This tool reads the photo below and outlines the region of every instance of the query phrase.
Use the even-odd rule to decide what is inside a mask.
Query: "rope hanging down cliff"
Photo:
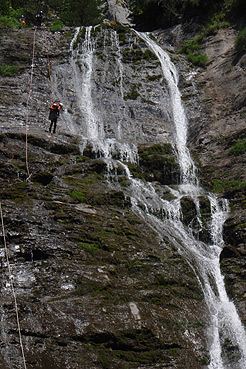
[[[30,82],[29,91],[26,103],[26,169],[28,177],[27,180],[29,180],[31,176],[29,169],[28,156],[28,128],[29,110],[29,103],[32,91],[33,78],[34,70],[35,49],[36,39],[36,35],[37,27],[35,27],[34,31],[33,42],[32,61],[31,67],[31,71]]]
[[[4,244],[5,253],[7,264],[9,276],[9,279],[13,296],[14,300],[16,316],[17,323],[18,329],[19,339],[23,361],[24,369],[27,369],[24,351],[20,326],[19,315],[17,301],[16,295],[14,287],[13,278],[11,268],[10,266],[8,252],[6,240],[4,222],[3,220],[2,205],[0,201],[0,214],[2,227],[2,231]]]
[[[27,176],[27,181],[29,181],[32,174],[31,174],[29,169],[28,154],[28,133],[29,113],[29,104],[31,96],[32,90],[33,81],[34,69],[35,53],[36,41],[36,37],[37,27],[35,27],[34,30],[33,43],[32,58],[31,71],[30,80],[29,91],[26,103],[26,125],[25,123],[26,129],[26,169],[28,177]],[[52,87],[51,70],[49,56],[47,40],[46,31],[46,27],[44,24],[44,35],[46,52],[47,58],[49,79],[50,83],[51,97],[52,102],[54,102],[53,85]]]

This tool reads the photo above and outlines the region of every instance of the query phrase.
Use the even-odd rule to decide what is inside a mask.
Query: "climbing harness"
[[[19,339],[23,361],[24,369],[27,369],[25,357],[24,349],[23,345],[21,332],[20,325],[18,308],[16,295],[14,287],[12,271],[10,266],[8,252],[6,240],[4,224],[3,217],[1,200],[0,202],[0,214],[1,218],[2,230],[4,245],[5,253],[7,264],[9,276],[10,283],[13,296],[14,300],[16,316],[17,324],[18,329]]]

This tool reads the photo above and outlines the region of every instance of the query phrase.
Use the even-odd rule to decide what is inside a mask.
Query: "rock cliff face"
[[[204,179],[215,191],[223,193],[223,196],[229,199],[231,207],[231,213],[224,227],[224,237],[226,245],[221,254],[221,263],[229,295],[235,302],[244,322],[246,322],[245,299],[245,255],[246,251],[245,234],[246,213],[245,209],[246,171],[246,154],[233,151],[234,145],[243,141],[246,136],[245,108],[246,58],[245,54],[239,58],[235,53],[234,46],[236,35],[235,30],[228,28],[218,32],[214,37],[209,37],[204,44],[204,49],[209,59],[209,65],[203,72],[198,74],[196,78],[201,87],[207,119],[195,142],[195,149],[198,154]]]
[[[214,35],[207,37],[204,41],[202,50],[208,57],[208,66],[204,69],[195,69],[193,81],[197,87],[195,104],[199,103],[200,110],[198,119],[190,119],[189,141],[195,157],[199,158],[198,165],[204,186],[220,194],[230,201],[231,211],[229,217],[224,226],[224,238],[226,245],[221,254],[221,265],[229,295],[235,302],[245,324],[245,285],[244,281],[245,275],[245,185],[245,153],[233,151],[233,146],[245,140],[245,92],[246,72],[245,55],[237,56],[234,46],[238,32],[230,27],[220,30]],[[182,26],[177,26],[164,33],[158,33],[161,42],[171,42],[179,50],[186,36]],[[192,93],[188,91],[184,96],[189,116],[190,106],[194,105]]]
[[[92,71],[82,46],[87,34],[82,30],[69,29],[53,34],[42,29],[36,32],[33,82],[28,107],[26,103],[30,89],[30,77],[34,30],[28,29],[1,33],[0,64],[17,64],[21,69],[16,77],[1,77],[0,113],[1,133],[0,159],[1,163],[1,202],[11,273],[8,272],[3,242],[1,248],[1,368],[22,368],[23,364],[19,343],[14,302],[10,283],[13,279],[18,306],[21,331],[27,368],[45,369],[64,368],[200,368],[208,366],[207,339],[207,309],[200,284],[191,265],[178,251],[168,237],[163,237],[133,211],[130,199],[130,182],[123,165],[110,169],[107,160],[112,153],[116,159],[125,159],[135,177],[155,184],[164,198],[169,200],[172,194],[165,185],[175,186],[179,182],[180,172],[173,146],[174,138],[168,88],[156,57],[133,31],[120,27],[104,25],[91,30],[94,63]],[[243,169],[245,162],[242,157],[233,157],[228,154],[228,147],[238,139],[245,137],[243,85],[235,88],[239,74],[245,78],[245,65],[242,58],[236,64],[233,52],[234,30],[228,29],[207,40],[205,46],[211,60],[207,69],[193,72],[182,57],[167,43],[165,33],[156,32],[155,36],[169,51],[181,74],[180,85],[190,124],[189,144],[199,156],[201,172],[205,185],[210,186],[218,179],[245,181]],[[245,321],[243,276],[245,260],[245,219],[242,204],[245,199],[245,188],[221,191],[230,199],[234,207],[225,227],[226,248],[222,251],[221,259],[229,291],[237,306],[241,317]],[[51,87],[56,98],[64,103],[64,111],[58,121],[58,134],[50,136],[48,130],[48,109],[52,99]],[[188,226],[194,217],[194,209],[189,198],[183,200],[184,220]],[[52,87],[49,83],[45,41],[48,47],[52,73]],[[128,156],[129,148],[123,149],[126,142],[134,156],[134,148],[138,148],[139,158]],[[108,139],[108,147],[100,145],[100,139],[104,134]],[[100,122],[101,132],[94,132],[94,121]],[[92,102],[95,113],[91,118],[88,106]],[[84,124],[89,117],[91,122],[91,130]],[[229,344],[224,350],[236,352]],[[78,99],[81,87],[85,93]],[[31,176],[27,179],[27,165]],[[28,128],[26,136],[27,111],[28,115]]]

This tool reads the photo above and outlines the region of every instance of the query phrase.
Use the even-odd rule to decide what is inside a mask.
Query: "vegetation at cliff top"
[[[23,27],[18,20],[21,14],[24,15],[28,25],[35,24],[35,17],[38,12],[43,11],[45,21],[52,21],[54,18],[59,17],[61,22],[69,26],[94,25],[101,21],[100,15],[102,10],[103,0],[89,0],[91,1],[83,0],[44,0],[41,4],[39,0],[1,0],[0,7],[0,27],[18,28]],[[53,27],[60,27],[57,24]]]
[[[172,25],[180,23],[188,22],[195,17],[199,18],[199,22],[204,24],[215,14],[220,14],[226,20],[242,16],[246,10],[246,4],[245,0],[130,0],[129,4],[133,13],[134,21],[138,29],[147,30],[151,30],[159,28],[167,28]],[[47,21],[53,20],[57,17],[65,24],[70,26],[89,25],[95,25],[101,21],[101,14],[105,7],[106,2],[102,0],[45,0],[41,2],[38,0],[1,0],[0,7],[0,26],[15,27],[22,27],[18,19],[21,14],[24,14],[29,25],[35,23],[35,15],[42,10]]]
[[[200,23],[205,23],[215,14],[222,14],[225,20],[234,18],[235,17],[239,17],[246,13],[246,4],[245,0],[129,0],[134,13],[134,21],[139,29],[146,30],[151,30],[161,28],[167,28],[175,24],[187,22],[194,18],[199,18]]]

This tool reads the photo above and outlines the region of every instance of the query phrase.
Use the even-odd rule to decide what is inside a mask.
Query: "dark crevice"
[[[237,256],[238,252],[232,248],[230,247],[224,247],[221,253],[220,254],[220,263],[223,259],[227,259],[232,258]]]
[[[73,340],[94,345],[104,345],[105,348],[113,350],[129,351],[142,352],[153,350],[160,350],[180,349],[183,348],[179,345],[174,343],[170,344],[163,342],[155,336],[151,330],[147,329],[142,329],[134,331],[121,332],[117,335],[111,332],[91,333],[81,336],[74,336]]]
[[[46,260],[51,256],[46,253],[46,252],[37,249],[29,252],[24,253],[20,253],[17,255],[25,259],[25,261],[31,261]]]
[[[32,337],[41,338],[48,338],[50,337],[46,335],[41,333],[34,332],[23,330],[21,330],[21,334],[24,336]],[[16,330],[11,329],[9,332],[11,334],[15,334],[17,333]]]

